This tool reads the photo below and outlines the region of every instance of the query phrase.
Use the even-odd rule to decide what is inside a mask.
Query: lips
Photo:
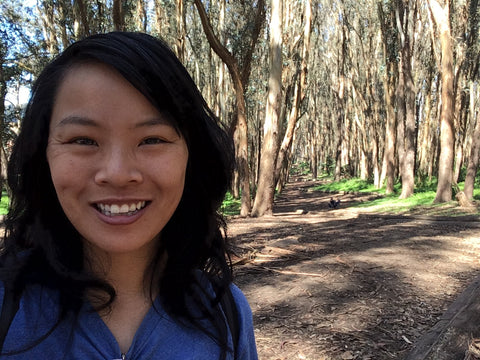
[[[119,203],[112,204],[104,203],[98,203],[94,205],[103,215],[112,217],[119,216],[130,216],[134,215],[148,204],[146,201],[137,201],[139,202]]]

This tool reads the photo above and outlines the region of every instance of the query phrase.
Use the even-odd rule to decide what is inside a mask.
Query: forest
[[[449,202],[457,192],[463,192],[468,202],[472,199],[480,152],[480,119],[479,84],[480,44],[479,33],[480,17],[478,0],[218,0],[41,0],[33,1],[12,0],[0,2],[0,126],[2,179],[10,147],[20,126],[25,103],[20,94],[29,89],[43,66],[71,43],[93,33],[112,31],[142,31],[164,38],[187,68],[212,110],[234,139],[236,155],[235,179],[231,187],[232,196],[241,199],[241,215],[256,217],[272,213],[275,192],[282,192],[294,163],[308,168],[314,179],[326,173],[337,180],[354,177],[370,181],[387,193],[393,193],[395,184],[401,183],[400,199],[413,195],[417,182],[435,180],[437,185],[435,202]]]

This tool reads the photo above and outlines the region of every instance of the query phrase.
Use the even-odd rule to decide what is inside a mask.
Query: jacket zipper
[[[121,355],[121,359],[124,360],[126,360],[126,354],[122,353]]]

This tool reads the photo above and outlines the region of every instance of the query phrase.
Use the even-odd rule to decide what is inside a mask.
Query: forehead
[[[128,116],[139,116],[141,121],[147,121],[148,116],[156,121],[160,119],[165,123],[177,128],[175,119],[168,111],[159,109],[139,90],[135,87],[113,67],[97,62],[74,64],[67,69],[59,84],[54,100],[51,121],[57,123],[66,118],[77,118],[81,117],[92,118],[98,117],[102,118]]]

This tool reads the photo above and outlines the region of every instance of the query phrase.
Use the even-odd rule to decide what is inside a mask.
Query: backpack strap
[[[238,311],[233,295],[229,286],[227,286],[223,295],[220,300],[220,303],[223,310],[226,318],[227,324],[230,330],[232,336],[234,352],[234,359],[237,359],[237,352],[239,337],[239,327]]]
[[[3,348],[3,345],[11,323],[17,312],[19,307],[20,297],[15,294],[13,287],[7,283],[5,286],[5,290],[0,318],[0,355]]]

